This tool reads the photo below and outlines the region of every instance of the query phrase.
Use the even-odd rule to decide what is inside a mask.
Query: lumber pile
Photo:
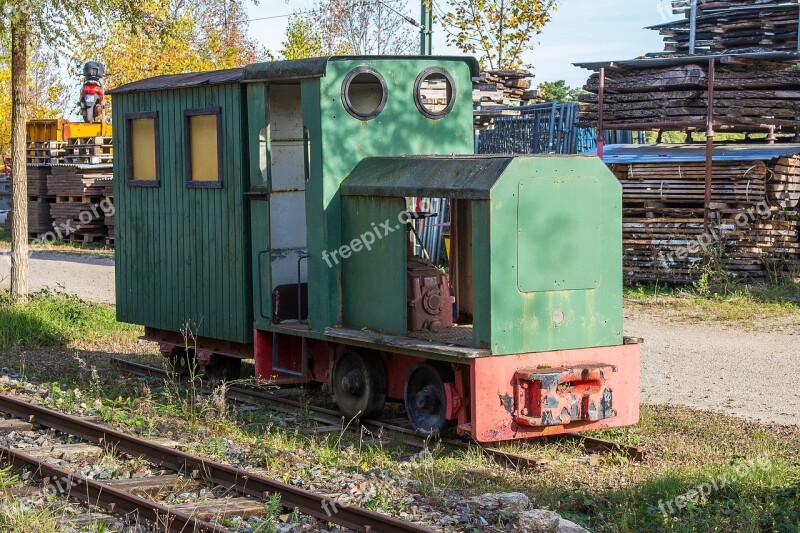
[[[80,166],[58,166],[52,168],[52,173],[48,180],[48,191],[55,199],[50,210],[54,226],[64,228],[71,227],[70,240],[89,243],[104,241],[107,236],[107,228],[105,224],[105,214],[99,205],[106,196],[108,182],[113,179],[111,165],[82,165]]]
[[[51,173],[51,166],[27,166],[28,197],[44,197],[48,196],[47,185],[47,180]]]
[[[489,129],[494,118],[500,116],[518,116],[517,112],[505,108],[526,105],[538,99],[538,91],[532,89],[531,73],[523,70],[496,70],[483,72],[480,76],[473,78],[473,100],[476,129]]]
[[[106,227],[106,238],[105,242],[107,246],[115,246],[115,211],[113,206],[114,194],[114,183],[113,178],[102,178],[100,180],[104,187],[104,197],[111,203],[111,208],[104,211],[104,223]]]
[[[28,233],[37,237],[50,231],[53,229],[53,222],[50,211],[51,205],[44,196],[37,199],[28,201]]]
[[[66,141],[36,141],[28,142],[27,151],[27,165],[68,165],[103,164],[112,163],[113,157],[112,137],[102,136],[95,137],[77,137],[71,138]]]
[[[28,166],[28,230],[30,238],[50,241],[59,240],[67,240],[81,242],[100,242],[106,239],[109,233],[107,222],[111,223],[110,232],[113,241],[113,213],[109,222],[100,204],[104,199],[113,195],[113,186],[112,165],[68,165],[52,166],[39,164],[35,166]],[[10,230],[11,216],[7,216],[4,226]]]
[[[714,53],[744,50],[796,51],[798,31],[798,4],[789,0],[734,0],[704,1],[700,0],[697,5],[696,34],[695,48],[697,52],[709,52]],[[669,52],[688,53],[689,49],[690,15],[690,2],[686,0],[673,0],[672,4],[674,13],[683,14],[683,19],[650,27],[659,31],[664,38],[665,50]]]
[[[708,235],[704,233],[704,194],[705,162],[679,162],[614,164],[610,167],[623,186],[623,235],[625,276],[628,281],[686,283],[696,281],[702,273],[703,262],[711,257],[718,268],[739,279],[763,279],[779,271],[794,267],[800,253],[798,230],[800,195],[800,155],[791,155],[768,160],[714,162],[712,182],[711,222]]]
[[[57,197],[88,197],[99,198],[105,194],[105,186],[102,180],[112,178],[112,169],[110,165],[86,165],[82,166],[60,166],[52,167],[51,174],[47,179],[47,188],[49,195]]]
[[[26,159],[28,165],[46,165],[59,164],[63,162],[63,158],[66,154],[66,142],[62,141],[36,141],[27,143]]]
[[[604,124],[609,129],[618,129],[625,124],[647,128],[649,123],[667,122],[696,123],[703,122],[707,116],[708,65],[701,61],[697,64],[688,64],[666,68],[634,70],[610,69],[606,70],[606,94],[604,98]],[[751,126],[755,129],[762,125],[794,127],[800,126],[800,69],[793,65],[768,64],[758,68],[726,65],[716,67],[714,102],[715,114],[727,124]],[[590,92],[579,97],[582,104],[578,124],[589,127],[596,125],[598,120],[599,74],[595,73],[589,79],[584,89]]]

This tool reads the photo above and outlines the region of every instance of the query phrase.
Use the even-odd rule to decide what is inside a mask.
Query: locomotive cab
[[[113,91],[115,131],[115,184],[118,320],[145,326],[145,338],[158,342],[177,370],[198,363],[213,377],[235,377],[242,359],[254,359],[257,376],[284,385],[316,383],[332,395],[345,416],[378,417],[387,401],[404,402],[413,428],[430,435],[451,429],[487,442],[633,424],[638,418],[638,346],[622,336],[621,188],[598,158],[473,156],[472,78],[479,73],[475,59],[462,57],[373,57],[330,57],[253,64],[241,69],[158,77],[125,85]],[[451,245],[446,266],[433,262],[421,248],[414,230],[423,214],[409,206],[417,198],[443,199],[449,207]]]

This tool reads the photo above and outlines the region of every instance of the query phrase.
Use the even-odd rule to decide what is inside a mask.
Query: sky
[[[572,62],[631,59],[649,52],[662,51],[663,44],[657,32],[643,28],[675,18],[669,8],[670,0],[560,0],[560,6],[541,35],[535,36],[536,48],[524,56],[525,61],[532,65],[536,83],[564,79],[570,86],[582,86],[588,76],[588,71],[572,66]],[[251,20],[250,34],[275,54],[280,51],[288,17],[280,16],[308,10],[315,4],[315,0],[261,0],[260,5],[248,7],[250,18],[277,17],[266,20]],[[447,45],[443,30],[438,26],[434,30],[433,54],[461,54],[458,50]],[[419,21],[420,0],[407,0],[409,16]],[[445,0],[436,0],[441,9],[447,6]],[[417,33],[417,29],[409,24],[409,31]]]

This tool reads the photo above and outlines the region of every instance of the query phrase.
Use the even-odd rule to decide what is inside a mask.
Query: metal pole
[[[598,130],[597,149],[598,157],[603,158],[604,146],[604,108],[605,86],[605,68],[601,66],[599,74],[599,92],[598,121]]]
[[[697,14],[697,0],[691,0],[690,15],[690,26],[689,49],[689,55],[695,54],[696,46],[696,36]]]
[[[712,194],[713,158],[714,136],[715,138],[714,125],[714,95],[715,73],[715,60],[710,58],[708,66],[708,103],[707,120],[706,143],[705,191],[704,220],[704,234],[707,235],[709,231],[710,206]]]
[[[432,4],[432,0],[421,0],[420,51],[420,55],[424,56],[428,56],[432,55],[432,39],[433,25]]]
[[[797,52],[800,53],[800,3],[798,6],[798,24],[797,43]]]

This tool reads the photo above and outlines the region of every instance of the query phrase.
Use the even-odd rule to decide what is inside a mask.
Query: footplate
[[[558,426],[580,421],[595,421],[615,417],[617,412],[612,408],[612,390],[606,386],[606,377],[618,370],[614,366],[603,364],[588,364],[572,367],[529,369],[518,370],[514,377],[515,405],[513,416],[518,424],[528,426]]]

